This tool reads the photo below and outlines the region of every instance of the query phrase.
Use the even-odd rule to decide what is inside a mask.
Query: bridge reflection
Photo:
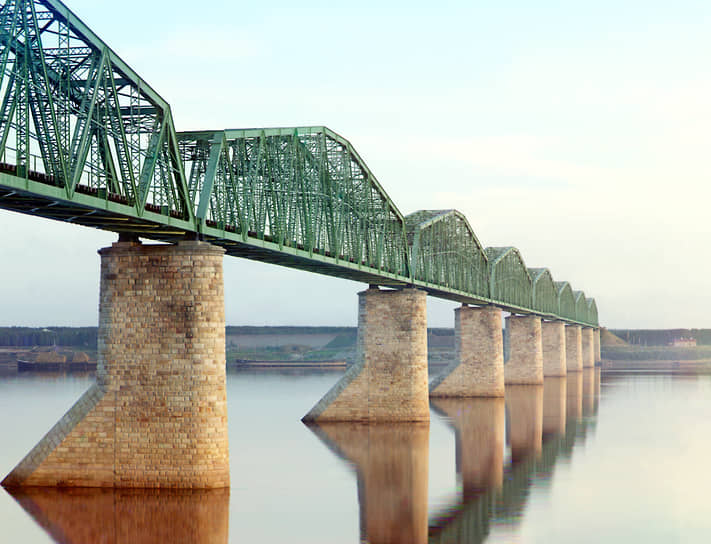
[[[452,542],[473,544],[485,542],[493,525],[516,527],[521,523],[532,484],[540,488],[550,484],[556,463],[562,458],[569,458],[577,441],[583,439],[593,419],[583,417],[583,373],[577,372],[562,378],[546,378],[543,386],[506,386],[507,430],[507,443],[511,451],[510,463],[505,465],[501,440],[503,428],[496,433],[485,433],[480,430],[495,426],[496,416],[491,417],[492,409],[477,408],[490,401],[479,399],[432,401],[433,408],[447,419],[454,429],[457,443],[457,470],[464,487],[465,477],[460,465],[487,467],[490,475],[478,474],[472,483],[488,481],[489,485],[480,489],[478,493],[462,493],[460,502],[444,509],[430,518],[429,543],[447,543]],[[589,390],[593,400],[593,416],[597,409],[599,394],[599,369],[591,374],[593,386]],[[483,421],[471,423],[478,411]],[[494,450],[500,450],[502,455],[491,455]],[[496,457],[497,463],[489,462]]]
[[[429,423],[373,424],[369,425],[344,422],[309,423],[312,431],[320,437],[335,454],[353,464],[357,474],[360,511],[360,541],[375,544],[421,544],[427,542],[427,504],[429,449]]]
[[[332,422],[308,425],[312,431],[337,455],[352,464],[357,474],[360,515],[361,542],[374,544],[425,543],[483,543],[494,525],[520,526],[532,485],[544,488],[549,485],[557,462],[571,457],[575,444],[585,438],[597,411],[600,389],[599,368],[562,377],[546,378],[543,386],[507,385],[505,398],[438,398],[431,401],[431,408],[446,420],[455,433],[456,471],[460,491],[456,502],[431,515],[428,528],[427,495],[429,444],[429,426],[425,424],[364,424]],[[510,458],[505,455],[508,446]]]
[[[77,488],[19,488],[15,490],[8,490],[14,498],[56,542],[64,544],[153,544],[158,542],[186,544],[228,544],[229,503],[229,489],[167,491],[163,490]]]

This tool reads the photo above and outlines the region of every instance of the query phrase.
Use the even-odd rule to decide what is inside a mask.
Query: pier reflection
[[[440,398],[432,400],[431,405],[435,411],[446,417],[455,433],[456,469],[463,500],[476,496],[482,492],[494,488],[500,488],[503,482],[505,438],[505,403],[503,398],[472,398],[466,399]]]
[[[357,474],[360,515],[360,541],[372,544],[422,544],[427,542],[427,506],[429,455],[429,424],[416,423],[376,424],[362,424],[342,422],[331,422],[307,425],[336,454],[353,465]]]
[[[184,544],[228,544],[229,503],[229,489],[168,491],[164,490],[67,488],[25,488],[9,491],[13,497],[55,541],[62,544],[152,544],[158,542],[166,542]]]
[[[457,452],[457,471],[464,491],[458,504],[453,504],[430,518],[430,543],[448,543],[452,542],[481,543],[486,541],[492,526],[499,525],[515,527],[520,524],[532,485],[542,488],[550,485],[556,462],[563,456],[569,456],[576,441],[582,438],[578,428],[583,428],[583,374],[579,372],[558,378],[545,378],[543,386],[506,386],[506,412],[507,438],[511,453],[510,463],[506,464],[502,454],[501,406],[495,399],[433,400],[432,405],[435,411],[446,417],[455,432]]]
[[[565,435],[566,419],[567,391],[567,377],[547,377],[544,379],[543,396],[543,440]]]
[[[582,412],[584,417],[589,417],[595,414],[595,380],[596,368],[593,367],[583,368],[583,395]]]
[[[567,379],[566,394],[567,399],[566,406],[566,418],[568,423],[578,421],[582,418],[583,410],[583,372],[571,372],[567,374],[566,381]]]
[[[541,451],[542,447],[543,427],[543,385],[507,385],[505,395],[509,423],[508,430],[508,440],[511,450],[512,463],[515,464],[528,458],[537,456]]]

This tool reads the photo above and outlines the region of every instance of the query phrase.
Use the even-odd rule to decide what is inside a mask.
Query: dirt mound
[[[605,328],[601,328],[600,337],[601,345],[606,346],[625,346],[629,344]]]

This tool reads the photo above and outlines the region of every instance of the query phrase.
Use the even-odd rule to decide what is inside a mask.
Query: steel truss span
[[[208,131],[176,133],[170,106],[59,0],[0,0],[0,207],[19,212],[165,242],[197,236],[223,248],[232,255],[384,286],[420,288],[437,297],[473,304],[494,304],[515,313],[528,313],[598,327],[597,305],[580,291],[573,291],[568,282],[555,282],[548,269],[528,269],[516,248],[483,248],[466,218],[457,210],[423,210],[404,217],[349,141],[325,127],[310,127]]]

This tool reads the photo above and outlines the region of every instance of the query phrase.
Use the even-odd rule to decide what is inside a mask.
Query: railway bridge
[[[516,247],[484,247],[466,217],[456,210],[422,210],[404,216],[349,141],[325,127],[304,127],[176,132],[169,104],[60,0],[3,0],[0,4],[0,208],[117,233],[117,243],[101,250],[98,379],[3,482],[5,486],[218,487],[229,486],[228,447],[226,422],[223,255],[240,257],[357,281],[369,285],[359,296],[358,361],[303,419],[321,421],[429,421],[429,396],[503,396],[506,384],[541,384],[544,376],[577,372],[599,359],[599,327],[596,302],[545,268],[528,268]],[[427,369],[426,296],[461,302],[455,313],[458,358],[447,371],[430,382]],[[502,312],[509,312],[506,326],[510,357],[503,361]]]

